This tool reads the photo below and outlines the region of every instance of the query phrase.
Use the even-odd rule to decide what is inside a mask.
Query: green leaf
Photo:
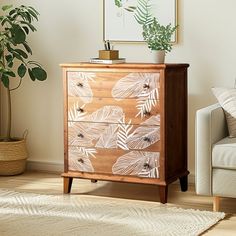
[[[2,75],[1,79],[3,84],[6,88],[9,88],[9,79],[7,75],[3,74]]]
[[[21,24],[24,24],[28,26],[33,32],[36,31],[36,28],[31,24],[25,21],[20,21]]]
[[[45,70],[40,67],[34,67],[33,69],[32,67],[32,72],[35,78],[40,81],[43,81],[47,79],[47,74]]]
[[[122,8],[122,4],[121,0],[115,0],[115,5],[120,8],[121,6]]]
[[[34,11],[29,8],[28,9],[29,13],[37,20],[38,20],[38,16],[37,15]]]
[[[24,64],[21,64],[18,68],[18,74],[22,79],[25,75],[27,70]]]
[[[7,71],[4,73],[8,76],[12,77],[16,77],[15,73],[12,71]]]
[[[26,38],[25,32],[22,29],[19,25],[13,25],[13,26],[10,30],[13,38],[12,39],[16,44],[20,44],[24,42],[25,42]]]
[[[32,55],[32,51],[28,44],[25,42],[23,44],[24,48],[25,46],[26,51]]]
[[[152,23],[153,19],[153,17],[150,11],[151,11],[151,9],[150,0],[138,0],[138,2],[134,16],[135,20],[140,24],[143,25],[147,25]]]
[[[13,59],[14,58],[10,55],[6,55],[5,57],[8,63],[12,61]]]
[[[27,52],[26,54],[23,50],[19,49],[15,49],[15,53],[16,52],[22,56],[23,58],[27,59],[28,57]]]
[[[2,7],[2,10],[5,11],[13,7],[13,5],[6,5]]]
[[[28,69],[28,73],[32,81],[35,81],[36,79],[34,75],[35,74],[33,74],[31,69]]]
[[[27,34],[29,34],[29,30],[28,27],[24,26],[22,27],[26,33]]]

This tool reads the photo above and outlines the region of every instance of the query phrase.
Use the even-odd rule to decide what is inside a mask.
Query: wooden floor
[[[99,181],[96,183],[92,183],[88,180],[83,180],[75,179],[72,186],[72,194],[79,194],[94,195],[104,197],[124,198],[131,199],[149,201],[159,201],[158,187],[156,186],[137,184],[111,183],[112,182]],[[63,188],[62,183],[62,179],[59,174],[32,172],[26,172],[25,174],[11,177],[0,177],[0,188],[4,188],[18,191],[47,194],[61,194]],[[169,188],[168,204],[173,205],[177,207],[198,209],[212,211],[212,197],[198,196],[195,194],[194,185],[189,185],[189,191],[184,193],[180,191],[179,184],[172,184]],[[209,235],[236,236],[236,199],[225,198],[221,200],[221,211],[228,213],[226,218],[220,222],[203,235]]]

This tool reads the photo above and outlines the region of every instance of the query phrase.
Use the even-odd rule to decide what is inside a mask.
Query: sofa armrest
[[[211,195],[212,193],[212,145],[222,139],[228,135],[227,126],[224,113],[222,109],[218,103],[213,105],[209,106],[202,109],[198,110],[196,114],[195,133],[195,176],[196,190],[197,194],[207,195]]]

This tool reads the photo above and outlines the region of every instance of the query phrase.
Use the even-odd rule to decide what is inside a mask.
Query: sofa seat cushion
[[[232,138],[226,137],[215,144],[213,145],[212,156],[212,166],[215,168],[220,168],[227,169],[236,170],[236,138]]]

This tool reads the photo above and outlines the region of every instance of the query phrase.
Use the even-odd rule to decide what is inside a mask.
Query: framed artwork
[[[138,0],[103,0],[103,9],[104,7],[103,16],[103,40],[109,40],[115,42],[143,42],[142,33],[142,26],[137,23],[135,19],[133,10],[137,5]],[[172,26],[177,25],[177,0],[150,0],[152,13],[162,25],[167,25],[171,22]],[[176,31],[172,38],[173,43],[177,41],[177,33]]]

